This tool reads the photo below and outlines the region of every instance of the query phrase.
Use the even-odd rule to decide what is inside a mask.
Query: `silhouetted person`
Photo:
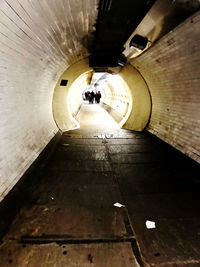
[[[88,98],[90,104],[91,102],[91,94],[92,93],[88,92]]]
[[[97,103],[100,103],[101,95],[100,91],[98,91],[95,96],[95,99]]]
[[[91,93],[91,102],[93,105],[95,95],[93,91]]]

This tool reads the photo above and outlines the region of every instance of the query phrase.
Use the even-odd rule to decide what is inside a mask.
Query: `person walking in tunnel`
[[[88,99],[90,105],[91,102],[91,94],[88,90]]]
[[[88,100],[88,92],[85,92],[85,100]]]
[[[94,97],[95,99],[95,103],[97,103],[97,92],[96,92]]]
[[[91,102],[93,105],[95,95],[93,90],[91,93]]]
[[[95,96],[95,99],[96,103],[100,103],[101,95],[100,91],[98,91]]]

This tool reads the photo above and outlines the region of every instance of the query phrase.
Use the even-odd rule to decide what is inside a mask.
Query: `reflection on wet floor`
[[[102,132],[102,134],[108,132],[106,131],[110,132],[113,130],[119,130],[120,128],[118,125],[106,111],[98,104],[86,104],[82,105],[81,110],[77,116],[77,120],[79,121],[80,125],[80,130],[89,130],[93,132]]]
[[[0,248],[0,266],[5,267],[10,265],[23,267],[70,266],[126,267],[137,266],[200,266],[200,245],[199,238],[200,229],[199,172],[199,166],[167,145],[145,133],[140,133],[122,129],[118,126],[100,105],[83,105],[78,115],[81,128],[73,131],[65,132],[62,136],[46,166],[24,186],[27,198],[2,241]],[[155,222],[155,227],[148,229],[146,221]]]

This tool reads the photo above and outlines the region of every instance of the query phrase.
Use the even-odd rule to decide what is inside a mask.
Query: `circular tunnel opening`
[[[86,100],[84,98],[84,93],[87,91],[97,93],[99,90],[101,94],[100,106],[110,114],[120,127],[140,131],[144,129],[148,122],[151,109],[151,100],[148,88],[143,78],[138,71],[129,65],[125,66],[118,74],[100,73],[96,73],[89,67],[88,60],[86,59],[78,62],[67,69],[61,76],[55,88],[53,99],[53,113],[56,124],[61,131],[65,131],[75,129],[80,127],[80,124],[76,117],[82,105],[87,104]],[[62,81],[67,81],[65,85],[62,85]]]

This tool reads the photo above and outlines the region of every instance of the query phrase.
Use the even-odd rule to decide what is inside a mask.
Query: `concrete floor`
[[[0,247],[0,267],[14,266],[23,267],[42,267],[51,266],[60,267],[67,266],[71,267],[78,266],[83,267],[94,266],[98,267],[173,266],[200,266],[200,207],[199,194],[200,190],[199,175],[199,166],[162,142],[147,134],[120,129],[108,114],[98,105],[84,105],[77,116],[82,128],[63,134],[50,159],[37,177],[33,177],[30,185],[26,184],[26,192],[29,198],[23,205],[11,225],[7,234],[3,237]],[[147,229],[146,224],[147,220],[155,222],[156,228]],[[117,201],[125,206],[120,208],[113,206]]]

